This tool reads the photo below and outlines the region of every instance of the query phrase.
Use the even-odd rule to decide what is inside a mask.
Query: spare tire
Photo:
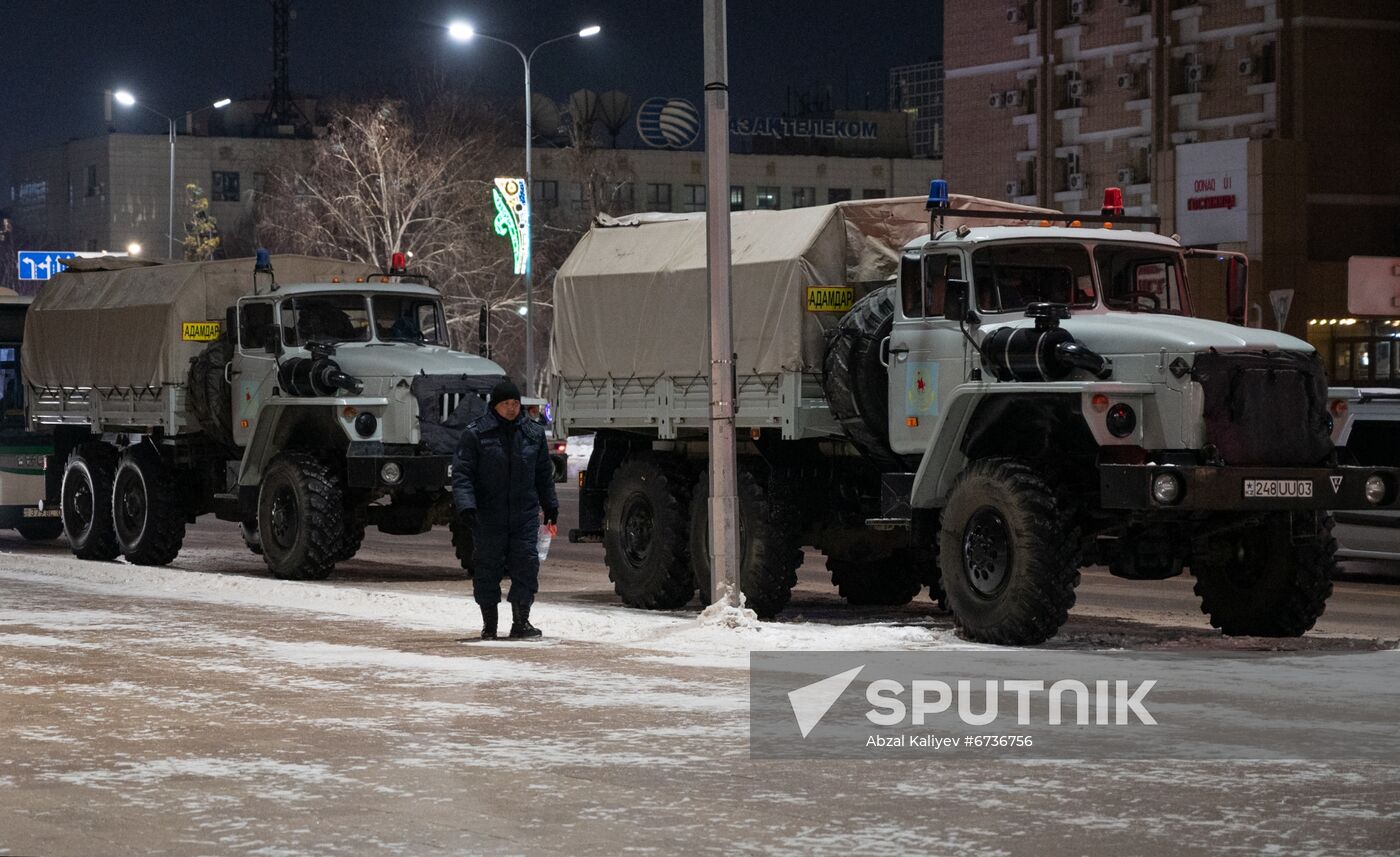
[[[823,386],[830,409],[856,447],[885,472],[904,471],[905,465],[889,445],[888,412],[888,370],[880,361],[880,343],[891,334],[897,287],[892,285],[874,290],[859,300],[828,335],[823,367]]]
[[[188,378],[190,404],[205,433],[212,439],[228,448],[235,448],[232,418],[232,390],[226,374],[226,367],[233,359],[233,343],[226,335],[213,342],[192,360]]]

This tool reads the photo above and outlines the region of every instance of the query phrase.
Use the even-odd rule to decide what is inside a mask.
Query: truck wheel
[[[233,360],[233,343],[226,334],[211,344],[192,359],[188,379],[190,404],[200,424],[211,439],[229,448],[234,448],[232,413],[232,390],[225,374],[227,364]]]
[[[1051,638],[1063,624],[1076,599],[1074,591],[1079,581],[1078,563],[1079,537],[1073,515],[1068,513],[1050,485],[1027,464],[1007,457],[973,460],[956,480],[942,515],[940,534],[940,565],[949,608],[964,637],[973,641],[1007,645],[1034,645]]]
[[[262,556],[264,552],[258,527],[257,520],[254,519],[250,521],[245,521],[240,524],[240,532],[244,542],[249,551],[255,555]]]
[[[1268,515],[1260,525],[1238,531],[1219,541],[1206,557],[1192,559],[1191,570],[1196,580],[1194,591],[1201,599],[1201,611],[1209,616],[1211,625],[1229,636],[1296,637],[1306,633],[1323,613],[1331,593],[1337,543],[1331,534],[1333,519],[1326,515],[1316,534],[1301,541],[1294,541],[1290,513],[1276,513]],[[1298,515],[1305,520],[1309,512]]]
[[[351,560],[357,554],[362,545],[365,536],[367,523],[367,507],[362,503],[357,503],[344,509],[342,515],[344,530],[334,557],[335,562],[341,562]]]
[[[626,460],[614,474],[608,488],[603,537],[606,564],[616,593],[627,606],[656,610],[677,609],[691,601],[696,584],[689,564],[690,476],[682,461],[661,455],[646,455]]]
[[[901,606],[913,600],[923,589],[919,572],[910,551],[902,550],[882,560],[861,560],[828,558],[826,564],[840,595],[852,606]]]
[[[336,554],[344,534],[343,509],[343,484],[341,478],[322,462],[307,453],[287,452],[276,457],[267,470],[259,493],[258,524],[266,564],[274,577],[295,580],[319,580],[327,578],[334,568]]]
[[[65,467],[61,490],[61,506],[63,526],[73,554],[82,560],[114,560],[121,552],[113,526],[112,505],[112,484],[118,453],[114,447],[101,442],[89,442],[80,445],[71,453]]]
[[[142,443],[125,449],[118,459],[113,480],[112,516],[118,544],[124,557],[134,565],[165,566],[175,559],[182,545],[186,524],[185,513],[179,502],[175,480],[156,450],[148,444]]]
[[[880,361],[880,343],[891,333],[896,299],[896,287],[888,286],[871,292],[857,302],[830,334],[824,357],[822,384],[832,412],[854,444],[884,471],[901,471],[906,468],[889,444],[888,413],[888,370]]]
[[[474,575],[474,553],[475,549],[474,532],[469,528],[463,527],[454,519],[450,527],[455,555],[467,578],[471,579]]]
[[[792,500],[749,467],[741,465],[738,474],[738,497],[740,585],[746,605],[762,619],[774,618],[789,602],[803,558],[798,541],[798,528]],[[694,493],[691,512],[691,563],[702,604],[711,603],[711,549],[709,537],[709,488],[708,471],[702,471]]]
[[[16,530],[26,541],[51,541],[56,539],[64,533],[64,527],[61,519],[46,518],[28,521],[17,525]]]

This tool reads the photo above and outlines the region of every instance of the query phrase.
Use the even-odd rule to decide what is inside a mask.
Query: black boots
[[[481,636],[481,640],[494,640],[498,639],[498,605],[494,604],[489,605],[483,604],[480,607],[482,618],[482,622],[483,626]]]
[[[530,606],[512,603],[512,625],[510,630],[509,637],[515,639],[542,637],[542,632],[530,624],[529,620]]]

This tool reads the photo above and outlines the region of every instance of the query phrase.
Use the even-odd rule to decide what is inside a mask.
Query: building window
[[[558,194],[558,182],[554,180],[535,180],[534,185],[534,197],[532,203],[536,208],[547,209],[557,208],[559,203]]]
[[[775,210],[780,208],[779,198],[780,190],[778,187],[768,186],[758,186],[755,197],[755,207],[758,209]]]
[[[743,186],[731,186],[730,195],[730,207],[732,211],[737,210],[744,210],[745,206],[745,192]]]
[[[706,186],[698,184],[687,184],[685,187],[685,193],[683,199],[683,203],[685,211],[695,212],[704,211],[706,208]]]
[[[210,201],[227,202],[237,202],[240,198],[240,173],[236,171],[212,171]]]
[[[668,183],[649,183],[647,190],[647,210],[667,212],[672,211],[672,186]]]
[[[85,196],[90,197],[96,196],[98,192],[98,187],[97,168],[96,164],[89,164],[86,169],[86,189]]]
[[[808,187],[794,187],[792,190],[792,203],[794,208],[807,207],[816,204],[815,187]]]
[[[878,199],[886,197],[887,195],[886,191],[881,188],[865,188],[862,192],[862,199]]]
[[[584,186],[580,183],[575,182],[570,184],[569,189],[568,207],[572,211],[580,212],[584,210],[585,197]]]
[[[848,188],[829,188],[827,195],[827,203],[834,203],[851,200],[851,190]]]

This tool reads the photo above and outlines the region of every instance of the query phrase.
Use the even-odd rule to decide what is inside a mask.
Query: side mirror
[[[263,333],[263,344],[266,353],[273,356],[279,357],[283,354],[282,335],[281,326],[274,322],[265,325]]]
[[[961,279],[948,279],[945,284],[944,305],[944,318],[962,323],[967,321],[969,310],[969,282]]]
[[[1226,317],[1229,324],[1245,325],[1248,299],[1247,262],[1238,256],[1232,256],[1227,260],[1226,279]]]

